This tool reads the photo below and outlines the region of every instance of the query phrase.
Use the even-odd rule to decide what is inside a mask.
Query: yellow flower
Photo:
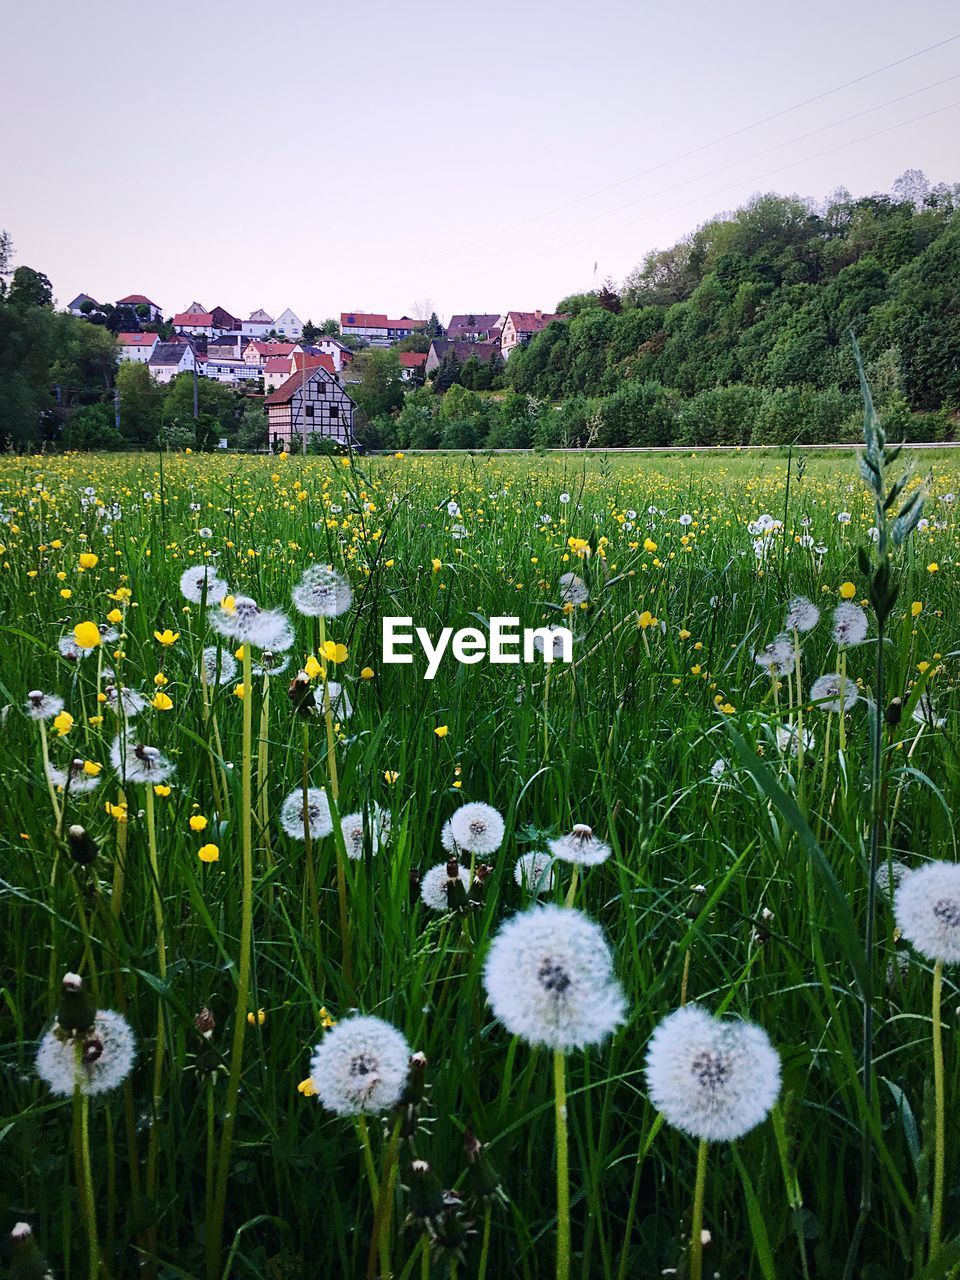
[[[127,808],[126,804],[113,804],[108,801],[105,805],[105,812],[114,819],[119,822],[127,822]]]
[[[213,843],[206,843],[198,851],[198,856],[201,861],[208,864],[218,862],[220,854],[218,846]]]
[[[198,833],[204,831],[208,824],[208,820],[204,815],[198,814],[192,814],[188,820],[190,829],[194,832]]]
[[[915,618],[923,611],[923,603],[915,600],[911,605],[911,615]]]
[[[574,553],[581,557],[589,553],[589,543],[587,539],[570,536],[567,541],[568,545]]]
[[[311,1078],[307,1077],[298,1084],[297,1088],[299,1093],[306,1097],[311,1097],[315,1096],[316,1091]],[[247,1016],[252,1017],[252,1015]]]
[[[448,725],[442,725],[435,728],[434,731],[435,735],[439,738],[443,738],[448,735]]]
[[[95,568],[99,561],[99,557],[95,554],[89,552],[85,552],[80,554],[78,563],[80,570],[86,570]]]
[[[321,674],[322,667],[316,658],[312,655],[308,657],[304,666],[304,670],[308,677],[314,679]]]
[[[83,766],[83,771],[87,776],[96,777],[102,772],[102,764],[89,760],[85,760]]]
[[[366,680],[374,678],[374,671],[370,666],[365,666],[360,673],[360,678]]]
[[[72,596],[72,592],[69,588],[65,588],[60,590],[59,594],[62,599],[69,600]]]
[[[319,1019],[322,1029],[328,1029],[336,1024],[336,1022],[329,1013],[326,1007],[322,1006],[319,1012]]]
[[[85,621],[75,625],[73,634],[75,642],[81,649],[92,650],[100,646],[102,637],[98,625],[91,621]]]
[[[917,663],[917,669],[920,674],[924,674],[930,667],[930,662],[923,660]]]
[[[256,1013],[250,1012],[247,1013],[247,1024],[254,1025],[263,1026],[266,1020],[266,1012],[263,1008],[259,1008]]]
[[[169,627],[162,631],[154,630],[154,637],[160,644],[166,647],[172,646],[179,639],[180,633],[174,633]]]
[[[154,794],[162,799],[170,796],[171,792],[171,787],[168,785],[159,783],[154,785]]]
[[[161,690],[158,690],[151,701],[151,705],[156,709],[160,711],[167,711],[173,708],[173,702],[170,696]]]
[[[153,679],[154,684],[159,687],[163,687],[168,683],[168,679],[163,672],[158,672]]]
[[[60,737],[62,737],[69,733],[74,724],[74,717],[67,710],[62,710],[53,720],[53,726],[57,731]]]
[[[927,571],[932,574],[938,572],[939,566],[937,562],[931,562],[927,567]]]
[[[113,624],[117,624],[121,622],[123,618],[123,614],[121,610],[117,608],[113,608],[107,615],[107,620]]]
[[[235,687],[234,691],[234,695],[238,698],[242,700],[245,695],[245,687],[242,682]]]
[[[658,545],[655,541],[648,537],[644,539],[643,548],[648,553],[652,553],[657,551]]]
[[[637,625],[642,629],[646,629],[657,624],[657,619],[649,610],[645,610],[639,615]]]
[[[329,640],[324,642],[320,649],[321,654],[325,660],[337,664],[345,662],[348,656],[348,649],[343,643],[335,643]]]
[[[388,770],[384,774],[384,778],[387,783],[392,784],[396,782],[399,776],[398,771]]]
[[[686,641],[690,638],[692,633],[686,629],[681,629],[679,632],[679,637],[682,641]]]
[[[231,595],[227,595],[221,602],[220,606],[223,611],[231,614],[235,613],[235,598]]]
[[[442,567],[442,561],[437,558],[433,558],[431,563],[434,572],[438,572]]]
[[[851,582],[847,581],[842,583],[839,589],[840,596],[845,600],[853,599],[856,594],[856,586]]]

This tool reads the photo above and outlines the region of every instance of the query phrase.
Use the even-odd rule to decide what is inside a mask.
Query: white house
[[[194,336],[212,337],[214,333],[213,317],[211,313],[200,310],[177,313],[173,319],[173,324],[177,332]]]
[[[509,356],[511,351],[518,346],[525,345],[552,322],[570,318],[564,315],[545,313],[540,310],[531,312],[509,311],[504,317],[499,340],[501,353],[505,361]]]
[[[355,404],[326,366],[320,365],[304,372],[296,372],[264,400],[268,416],[268,439],[271,446],[294,452],[303,449],[306,439],[312,436],[321,436],[342,445],[354,445],[353,424]]]
[[[149,363],[159,342],[159,336],[155,333],[126,333],[122,332],[117,334],[117,341],[119,349],[118,361],[122,362],[127,361],[139,363]]]
[[[287,308],[277,317],[272,326],[273,330],[287,340],[299,341],[302,336],[303,328],[303,323],[291,309]]]
[[[128,307],[135,310],[141,306],[147,309],[146,318],[151,322],[162,320],[162,312],[160,307],[143,294],[130,294],[116,301],[117,308]]]
[[[264,309],[258,309],[252,312],[248,320],[241,322],[241,333],[248,338],[264,338],[274,327],[276,322]]]
[[[256,382],[261,375],[261,371],[255,366],[248,364],[241,359],[234,359],[227,357],[213,356],[209,355],[202,369],[203,376],[225,384],[236,385],[240,383]]]
[[[328,336],[321,336],[317,341],[309,346],[309,351],[316,354],[325,354],[332,357],[335,369],[339,372],[352,358],[352,350],[338,339]]]
[[[192,345],[184,342],[158,343],[148,363],[151,375],[158,383],[169,383],[181,372],[193,370],[197,363]]]
[[[243,347],[242,358],[246,363],[262,369],[268,360],[275,358],[290,358],[296,352],[300,352],[304,349],[298,343],[284,342],[271,342],[256,340],[251,340]]]
[[[426,322],[414,320],[405,316],[399,319],[392,319],[381,313],[345,312],[340,315],[341,334],[345,336],[350,334],[371,345],[380,346],[389,346],[425,327]]]

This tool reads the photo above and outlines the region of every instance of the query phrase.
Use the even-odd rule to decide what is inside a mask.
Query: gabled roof
[[[447,353],[452,351],[460,363],[464,363],[472,356],[476,357],[480,362],[489,362],[499,350],[498,344],[493,342],[479,342],[463,339],[456,340],[446,339],[433,339],[431,346],[438,360],[442,360]]]
[[[385,328],[389,326],[386,314],[354,312],[343,312],[340,317],[341,327]]]
[[[124,333],[122,332],[117,334],[117,341],[121,346],[140,347],[144,347],[151,346],[159,341],[157,333],[148,333],[134,332]]]
[[[464,314],[451,316],[450,322],[446,327],[446,334],[448,338],[457,339],[472,333],[486,333],[499,328],[500,314]]]
[[[420,321],[412,320],[410,317],[404,316],[398,319],[387,319],[386,323],[388,328],[395,329],[405,329],[414,330],[425,327],[427,321]]]
[[[271,342],[260,340],[252,339],[243,346],[245,351],[252,345],[259,355],[267,357],[284,356],[289,356],[297,344],[281,342]]]
[[[411,352],[398,352],[400,365],[405,368],[420,368],[425,364],[427,357],[427,353]]]
[[[149,361],[149,365],[178,365],[182,361],[186,349],[183,343],[159,343]]]
[[[117,300],[116,306],[127,305],[146,305],[155,307],[158,305],[142,294],[132,294]]]
[[[305,368],[309,371],[318,368],[322,368],[335,377],[336,369],[332,356],[327,353],[293,353],[292,362],[293,369],[299,373]]]
[[[80,305],[86,302],[94,303],[92,305],[99,307],[99,305],[94,298],[87,294],[81,293],[73,300],[68,305],[68,310],[78,309]]]
[[[325,366],[319,364],[315,367],[307,370],[306,380],[301,371],[294,373],[272,393],[265,397],[265,406],[288,404],[296,393],[300,392],[305,382],[309,384],[319,375],[325,380],[336,382],[331,371]]]
[[[173,322],[176,325],[196,327],[212,327],[212,314],[208,312],[183,312],[175,314]]]
[[[506,314],[512,321],[516,330],[524,332],[539,332],[555,320],[564,320],[568,318],[566,315],[530,312],[511,311]]]
[[[264,374],[273,374],[280,373],[288,376],[292,371],[292,359],[278,356],[276,357],[268,357],[264,366]]]
[[[252,311],[249,317],[247,323],[259,323],[272,324],[275,320],[263,308]]]

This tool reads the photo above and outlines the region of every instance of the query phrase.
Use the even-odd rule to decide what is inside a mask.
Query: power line
[[[960,39],[959,32],[851,79],[708,141],[629,176],[497,230],[453,249],[442,251],[437,257],[443,258],[458,254],[563,211],[596,196],[601,195],[740,136],[764,125],[836,94]],[[403,274],[406,268],[379,276],[355,287],[359,292]]]
[[[595,236],[605,236],[630,228],[650,219],[685,208],[692,204],[721,195],[746,183],[754,183],[773,175],[884,135],[959,107],[960,100],[824,150],[702,194],[664,209],[656,210],[640,218],[597,232]],[[554,253],[558,253],[595,239],[592,234],[562,245],[554,246],[540,252],[507,262],[495,264],[500,270]],[[463,278],[468,280],[489,274],[489,265],[485,270]]]

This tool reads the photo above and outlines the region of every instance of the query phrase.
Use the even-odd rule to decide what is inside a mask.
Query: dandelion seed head
[[[861,606],[852,601],[845,601],[837,606],[833,615],[833,640],[839,646],[845,648],[861,644],[866,637],[868,629],[868,618]]]
[[[450,818],[450,834],[456,846],[467,852],[483,856],[491,854],[499,848],[504,838],[505,828],[503,817],[495,808],[482,802],[473,802],[462,805]]]
[[[786,631],[808,632],[815,627],[820,617],[820,610],[808,597],[797,596],[789,602],[784,624]]]
[[[193,603],[201,603],[204,599],[208,605],[218,605],[227,596],[229,589],[227,583],[217,575],[212,565],[198,564],[185,569],[180,578],[180,591],[184,598]]]
[[[318,839],[331,834],[333,830],[333,824],[326,792],[321,788],[307,788],[305,804],[303,789],[297,788],[286,797],[282,804],[280,812],[280,824],[285,833],[293,839],[304,840],[305,815],[309,825],[309,833],[312,839]]]
[[[776,730],[776,740],[778,751],[783,755],[797,756],[799,754],[800,734],[797,725],[779,725]],[[802,734],[804,753],[812,752],[815,746],[815,738],[812,732],[804,726]]]
[[[391,824],[390,814],[374,803],[368,816],[360,811],[346,815],[341,821],[341,828],[347,857],[353,860],[363,859],[367,838],[373,855],[378,853],[382,842],[388,840]]]
[[[610,846],[595,836],[592,829],[587,824],[575,824],[569,833],[548,842],[549,850],[554,857],[563,861],[587,866],[598,865],[607,859],[611,852]]]
[[[81,757],[75,757],[71,762],[68,769],[61,769],[51,764],[48,769],[48,776],[53,785],[74,794],[86,793],[94,790],[100,784],[100,777],[94,774],[87,773],[85,769],[85,760]]]
[[[113,684],[108,684],[104,690],[107,700],[107,704],[118,717],[128,719],[134,719],[147,705],[147,699],[137,692],[125,686],[119,687]]]
[[[117,1088],[129,1076],[135,1057],[135,1039],[131,1028],[122,1015],[114,1011],[101,1010],[96,1013],[92,1029],[72,1037],[55,1025],[48,1030],[40,1041],[35,1062],[36,1072],[55,1096],[72,1097],[77,1087],[86,1096],[95,1096]]]
[[[545,851],[532,851],[518,857],[514,870],[514,879],[520,887],[536,895],[548,891],[553,887],[556,877],[553,857]]]
[[[902,935],[925,958],[950,964],[960,962],[960,864],[949,862],[931,862],[904,875],[895,893],[894,904],[895,919]]]
[[[421,899],[429,909],[442,914],[450,910],[447,886],[451,878],[448,872],[448,863],[444,862],[432,866],[422,877],[420,887]],[[470,892],[470,874],[467,868],[458,864],[457,874],[465,892]]]
[[[317,564],[308,568],[304,573],[299,584],[292,591],[293,605],[303,616],[332,618],[342,615],[352,606],[353,593],[349,583],[344,577],[328,566]]]
[[[827,673],[815,680],[810,691],[810,700],[817,705],[817,709],[835,714],[848,711],[858,701],[859,695],[855,681],[850,677],[841,677],[839,673]]]
[[[324,1107],[340,1115],[376,1114],[391,1109],[400,1100],[408,1074],[411,1050],[404,1036],[393,1026],[377,1017],[358,1015],[341,1020],[326,1032],[322,1040],[315,1048],[311,1061],[310,1078],[317,1096]]]
[[[122,736],[118,735],[111,746],[110,757],[112,766],[119,776],[127,783],[155,784],[164,782],[174,773],[174,766],[156,747],[136,742],[130,735]]]
[[[209,646],[202,651],[202,661],[203,671],[208,685],[218,684],[223,685],[233,683],[238,673],[238,664],[232,653],[216,646]]]
[[[777,676],[787,675],[793,670],[795,662],[795,652],[792,640],[788,635],[782,634],[777,637],[762,650],[755,652],[754,659],[756,664],[764,668],[769,674]]]
[[[583,579],[573,572],[566,572],[559,578],[560,598],[563,603],[578,605],[585,603],[589,600],[589,591]]]
[[[718,1019],[693,1003],[668,1015],[656,1028],[650,1042],[646,1062],[646,1074],[650,1101],[672,1126],[693,1137],[710,1141],[730,1141],[742,1137],[765,1119],[780,1092],[780,1060],[765,1031],[752,1023]]]
[[[538,905],[511,918],[500,929],[490,947],[484,969],[484,985],[494,1014],[511,1034],[518,1035],[533,1045],[541,1045],[566,1052],[604,1041],[624,1019],[626,1000],[613,971],[611,953],[600,928],[584,914],[573,909],[551,905]]]
[[[53,720],[64,709],[64,700],[56,695],[44,693],[40,690],[31,690],[27,695],[25,709],[28,716],[32,719],[39,721]]]

